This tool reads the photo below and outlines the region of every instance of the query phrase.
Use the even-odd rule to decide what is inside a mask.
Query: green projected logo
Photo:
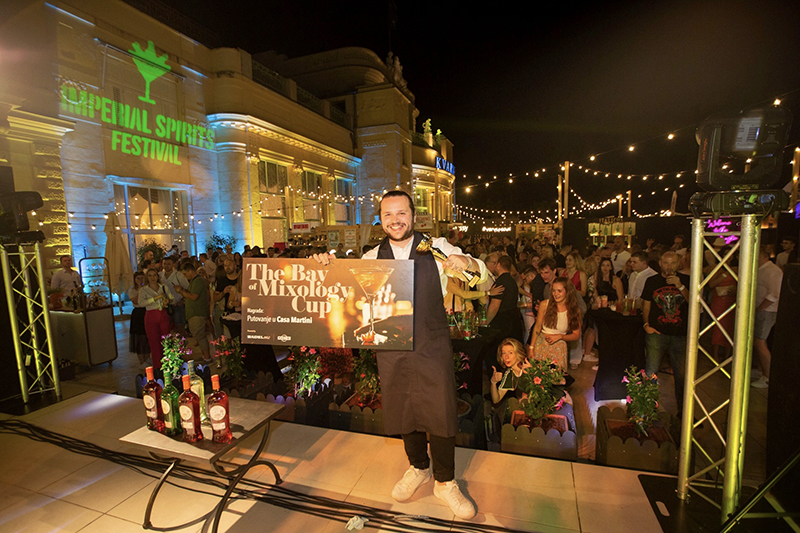
[[[144,96],[139,96],[140,100],[153,105],[157,103],[149,97],[150,87],[151,83],[172,69],[166,63],[168,57],[167,53],[161,56],[156,55],[154,43],[149,40],[147,48],[143,51],[139,43],[137,42],[132,43],[133,50],[128,51],[133,56],[133,60],[140,73],[145,80],[146,86]]]
[[[211,150],[215,149],[215,130],[161,114],[154,114],[152,109],[130,105],[84,88],[79,84],[64,80],[61,85],[61,110],[74,116],[80,116],[98,120],[111,126],[111,150],[181,166],[179,155],[180,146],[190,146]],[[150,84],[171,70],[166,63],[169,55],[156,56],[154,43],[149,40],[147,48],[143,51],[139,43],[133,42],[130,53],[136,67],[146,82],[145,94],[137,99],[152,105],[157,105],[150,97]]]

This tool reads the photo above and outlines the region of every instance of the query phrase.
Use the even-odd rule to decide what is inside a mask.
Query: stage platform
[[[457,476],[466,495],[477,504],[478,514],[470,523],[474,526],[498,526],[515,530],[559,533],[578,532],[659,532],[663,531],[639,480],[640,472],[592,465],[460,448],[456,448]],[[86,456],[18,435],[1,434],[0,482],[5,488],[0,504],[0,531],[38,531],[123,532],[142,531],[140,522],[155,479],[104,459]],[[261,456],[275,463],[287,488],[303,493],[414,515],[425,515],[448,521],[442,531],[460,531],[459,520],[432,494],[433,484],[424,485],[407,503],[396,503],[389,493],[407,467],[401,440],[274,421],[268,445]],[[21,417],[0,416],[2,420],[17,419],[113,450],[137,454],[141,453],[122,444],[117,439],[144,424],[142,401],[119,395],[87,392]],[[221,531],[326,532],[346,531],[343,523],[257,501],[239,500],[232,503],[222,517]],[[210,488],[193,482],[178,481],[186,488],[166,486],[157,500],[153,516],[156,526],[169,527],[198,519],[215,505],[218,497],[196,491]],[[272,473],[266,468],[255,468],[248,478],[273,484]],[[202,519],[177,531],[203,532],[209,527]]]

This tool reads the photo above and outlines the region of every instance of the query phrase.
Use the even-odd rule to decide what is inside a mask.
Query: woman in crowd
[[[522,399],[526,396],[519,384],[526,378],[525,371],[531,365],[527,360],[522,344],[517,340],[510,337],[500,343],[497,354],[497,360],[502,371],[498,371],[496,367],[492,366],[494,371],[490,379],[491,385],[490,393],[493,403],[497,404],[502,400],[508,391],[514,391],[518,398]]]
[[[529,357],[540,360],[553,361],[559,366],[562,371],[566,371],[568,366],[568,349],[567,342],[577,341],[580,337],[582,319],[577,299],[577,293],[572,283],[566,277],[557,277],[552,284],[550,299],[541,301],[529,348]]]
[[[128,290],[128,295],[133,305],[130,322],[130,330],[129,351],[137,356],[140,365],[145,365],[150,356],[150,348],[148,343],[148,339],[145,327],[145,321],[146,307],[139,302],[139,293],[145,281],[145,274],[139,271],[134,274],[134,285]]]
[[[234,286],[232,286],[228,297],[224,312],[221,317],[222,325],[228,329],[231,338],[241,337],[241,299],[242,279],[241,272]],[[224,297],[221,301],[225,301]]]
[[[708,281],[707,285],[711,292],[710,308],[713,315],[719,317],[736,302],[737,282],[724,266]],[[731,353],[732,346],[722,332],[719,326],[715,324],[712,333],[712,357],[719,362],[728,358]],[[729,336],[733,339],[734,317],[734,311],[730,311],[725,317],[718,320]],[[738,256],[734,256],[728,263],[734,273],[738,273]],[[720,256],[725,257],[731,248],[727,246],[720,250]]]
[[[162,336],[169,334],[170,317],[166,310],[170,300],[169,292],[159,281],[158,271],[152,268],[147,271],[146,276],[147,283],[139,290],[138,303],[146,308],[145,319],[145,327],[153,363],[153,368],[161,369],[161,359],[163,355]]]
[[[585,298],[588,290],[588,279],[580,253],[576,250],[572,250],[565,258],[565,268],[561,270],[560,275],[566,277],[571,281],[580,297]]]
[[[594,298],[598,299],[605,295],[610,303],[622,299],[624,294],[621,280],[613,274],[613,264],[610,258],[602,258],[598,265],[598,269],[594,277]]]
[[[528,265],[520,271],[520,280],[518,284],[518,291],[524,305],[521,305],[520,310],[523,320],[524,334],[526,339],[535,323],[536,317],[533,307],[533,298],[531,290],[531,284],[537,275],[537,270],[532,266]]]

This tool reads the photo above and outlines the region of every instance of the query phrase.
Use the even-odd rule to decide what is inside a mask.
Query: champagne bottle
[[[228,395],[224,392],[220,390],[219,381],[219,375],[216,374],[211,377],[213,393],[209,396],[207,404],[209,415],[211,422],[213,436],[212,437],[213,442],[218,443],[227,443],[231,441],[232,435],[230,428],[229,415],[229,402]]]
[[[203,439],[203,435],[201,430],[200,409],[200,404],[199,399],[196,393],[191,390],[190,375],[183,375],[182,380],[184,392],[179,397],[179,409],[182,427],[184,431],[183,437],[184,441],[192,443]]]
[[[165,386],[161,393],[161,402],[166,435],[171,436],[176,436],[182,434],[182,429],[180,421],[179,406],[179,390],[172,384],[173,374],[165,374]]]
[[[161,401],[161,396],[162,388],[154,379],[154,374],[153,367],[150,366],[146,368],[147,381],[142,390],[143,399],[146,411],[147,421],[147,428],[155,431],[164,432],[164,425]]]
[[[200,404],[201,422],[207,422],[208,420],[206,410],[204,390],[204,383],[202,378],[196,374],[195,369],[194,360],[187,361],[188,374],[190,378],[191,388],[194,393],[199,397]]]

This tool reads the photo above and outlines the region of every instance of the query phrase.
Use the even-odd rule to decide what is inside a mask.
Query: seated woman
[[[568,350],[567,341],[577,341],[580,337],[582,319],[575,288],[568,278],[560,277],[553,280],[550,298],[541,302],[528,349],[528,357],[539,360],[552,361],[563,371],[567,370],[568,362],[567,358]]]
[[[524,373],[526,368],[530,367],[524,352],[522,344],[517,340],[512,338],[508,338],[501,342],[498,348],[497,358],[498,362],[505,370],[501,373],[496,367],[492,366],[494,371],[490,379],[491,383],[491,394],[492,402],[496,404],[500,402],[508,391],[516,391],[519,398],[523,398],[527,395],[521,391],[520,383],[525,377]]]

